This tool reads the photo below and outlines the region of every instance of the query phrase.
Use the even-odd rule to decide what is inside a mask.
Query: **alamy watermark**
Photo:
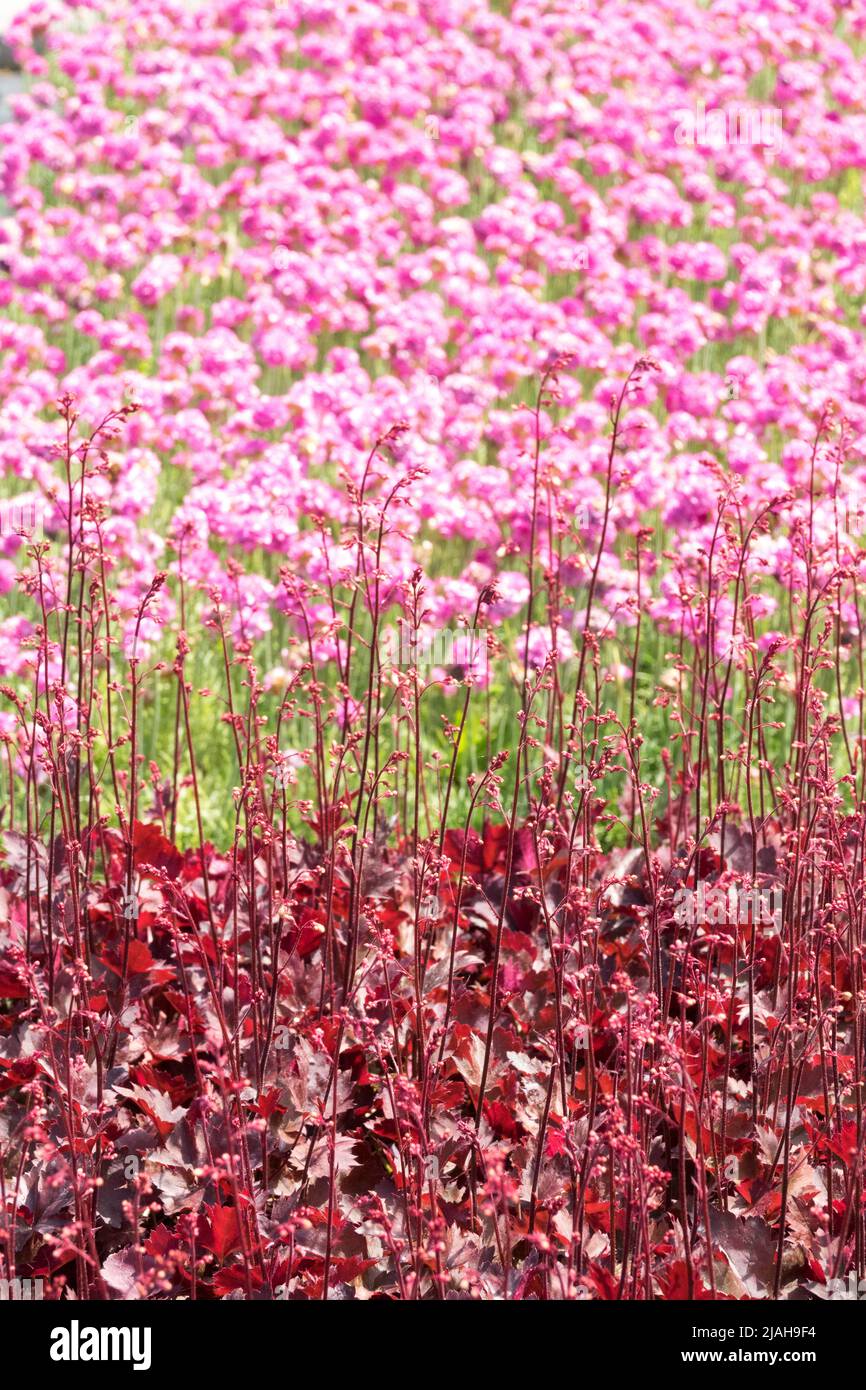
[[[11,1301],[19,1302],[42,1301],[44,1296],[44,1282],[42,1278],[30,1279],[5,1279],[0,1279],[0,1302]]]
[[[69,1327],[55,1327],[51,1333],[50,1359],[57,1362],[98,1361],[120,1361],[131,1362],[134,1371],[147,1370],[151,1365],[151,1346],[152,1330],[148,1327],[102,1327],[83,1326],[74,1318]]]
[[[836,507],[836,515],[840,530],[851,537],[860,537],[866,534],[866,507],[859,505],[850,506],[846,505],[840,507],[837,498]]]
[[[418,630],[411,627],[401,619],[395,627],[388,627],[383,633],[380,648],[381,663],[407,669],[444,668],[462,677],[469,675],[478,678],[486,675],[488,655],[487,634],[485,629],[454,627]]]
[[[776,107],[758,107],[736,104],[707,111],[705,103],[700,99],[694,109],[682,109],[675,112],[678,122],[674,137],[677,144],[717,149],[737,145],[772,147],[778,144],[782,131],[782,110]]]
[[[804,1287],[811,1293],[823,1300],[833,1300],[858,1301],[866,1298],[866,1279],[858,1280],[855,1271],[850,1271],[846,1279],[838,1277],[828,1279],[825,1284],[814,1280],[806,1283]]]
[[[13,535],[33,540],[42,539],[42,507],[39,501],[31,499],[7,498],[0,500],[0,538]]]
[[[688,925],[718,925],[722,924],[780,926],[782,919],[782,889],[749,889],[730,885],[726,889],[701,882],[696,889],[681,887],[674,895],[674,918],[678,923]]]

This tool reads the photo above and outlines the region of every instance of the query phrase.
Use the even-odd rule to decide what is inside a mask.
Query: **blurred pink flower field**
[[[33,3],[7,27],[20,75],[0,150],[0,1278],[43,1280],[47,1299],[801,1299],[866,1270],[863,986],[866,708],[863,619],[866,517],[866,3],[625,0],[414,0],[185,3]]]

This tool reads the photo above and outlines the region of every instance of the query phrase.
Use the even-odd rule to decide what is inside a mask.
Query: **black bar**
[[[758,1371],[769,1378],[804,1368],[823,1375],[849,1369],[864,1322],[858,1298],[806,1298],[794,1301],[732,1300],[681,1302],[578,1301],[558,1304],[527,1300],[515,1308],[498,1301],[490,1314],[474,1300],[452,1299],[450,1309],[431,1301],[420,1313],[423,1325],[395,1305],[383,1314],[380,1306],[392,1300],[356,1299],[332,1308],[311,1300],[95,1302],[0,1302],[0,1331],[7,1347],[26,1346],[28,1365],[35,1374],[132,1373],[137,1358],[142,1376],[219,1374],[222,1384],[233,1367],[247,1375],[268,1372],[297,1365],[299,1347],[304,1360],[325,1347],[330,1380],[335,1370],[334,1358],[344,1357],[346,1372],[364,1375],[384,1353],[381,1338],[422,1335],[431,1338],[426,1353],[444,1354],[443,1334],[460,1334],[441,1364],[443,1375],[453,1376],[468,1335],[483,1349],[487,1383],[491,1360],[513,1379],[516,1371],[513,1354],[563,1357],[565,1347],[576,1371],[584,1360],[621,1375],[631,1369],[646,1374]]]

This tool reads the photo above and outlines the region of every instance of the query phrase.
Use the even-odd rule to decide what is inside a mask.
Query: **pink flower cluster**
[[[621,563],[620,537],[655,515],[677,540],[677,563],[655,587],[649,606],[657,621],[680,624],[700,573],[725,469],[737,479],[745,507],[794,493],[789,508],[804,507],[817,420],[830,400],[846,422],[848,483],[857,487],[866,436],[866,240],[861,179],[866,159],[866,70],[855,49],[866,33],[864,5],[812,0],[700,4],[691,0],[517,0],[505,14],[488,0],[215,0],[205,10],[172,0],[33,5],[11,32],[31,82],[1,143],[0,189],[9,207],[0,224],[0,472],[49,494],[58,397],[69,392],[86,421],[134,399],[140,403],[101,481],[122,606],[130,616],[157,567],[183,568],[186,580],[233,596],[245,634],[267,633],[279,593],[254,571],[262,549],[313,577],[323,571],[321,520],[334,530],[352,514],[344,477],[359,481],[372,443],[400,419],[410,423],[401,454],[378,471],[427,470],[384,542],[384,567],[394,583],[453,554],[452,573],[428,582],[439,620],[464,610],[482,582],[498,577],[502,613],[519,609],[530,537],[534,417],[525,409],[552,354],[569,355],[558,399],[541,410],[546,469],[559,518],[585,514],[597,538],[608,447],[610,398],[640,353],[660,364],[635,390],[624,422],[595,623],[634,621],[634,571]],[[777,113],[775,143],[685,144],[676,133],[698,102],[708,111],[753,105]],[[817,457],[816,526],[831,529],[838,459],[823,446]],[[787,541],[767,536],[751,552],[759,572],[787,576],[793,561]],[[559,559],[565,579],[586,578],[585,548],[575,543]],[[23,629],[19,619],[0,625],[0,641],[14,648]],[[169,527],[158,507],[170,474],[175,513]],[[226,572],[226,549],[251,572],[241,585]]]

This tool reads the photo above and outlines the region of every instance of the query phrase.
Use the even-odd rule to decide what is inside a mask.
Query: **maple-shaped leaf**
[[[4,866],[13,872],[12,892],[19,894],[26,890],[28,858],[30,865],[30,879],[32,884],[38,872],[43,881],[47,872],[48,862],[48,852],[46,846],[34,836],[29,837],[14,830],[3,831],[2,839],[4,850]]]
[[[253,1107],[262,1118],[269,1119],[275,1114],[284,1114],[286,1107],[280,1103],[281,1092],[279,1087],[273,1086],[261,1093]]]
[[[476,876],[481,870],[483,859],[483,846],[481,838],[475,830],[469,830],[468,835],[460,830],[449,829],[446,833],[444,840],[444,848],[454,868],[459,870],[465,847],[466,859],[466,872],[471,877]]]
[[[166,1224],[161,1222],[152,1229],[144,1243],[146,1253],[158,1259],[168,1261],[179,1249],[180,1243],[172,1231]]]
[[[133,938],[129,944],[127,959],[128,974],[132,975],[145,974],[154,966],[154,959],[149,948],[146,943]]]
[[[157,824],[135,821],[133,828],[133,861],[136,869],[143,873],[147,866],[164,870],[170,879],[177,879],[183,868],[183,856],[164,835]]]
[[[22,1057],[12,1060],[0,1056],[0,1093],[28,1084],[34,1080],[41,1070],[41,1064],[38,1056],[32,1055],[28,1057]]]
[[[135,1255],[130,1247],[109,1255],[103,1263],[101,1272],[105,1283],[114,1295],[120,1299],[133,1299],[137,1298],[136,1280],[138,1276],[138,1263]]]
[[[770,1297],[773,1286],[776,1256],[776,1241],[765,1222],[754,1218],[740,1218],[730,1212],[710,1211],[710,1229],[713,1246],[722,1253],[734,1271],[746,1294],[753,1299]]]
[[[513,1109],[499,1101],[484,1101],[483,1112],[497,1139],[504,1138],[515,1142],[526,1135],[524,1127],[514,1115]]]
[[[128,1088],[117,1086],[115,1090],[117,1094],[128,1097],[146,1114],[150,1117],[156,1127],[161,1141],[167,1138],[175,1126],[186,1114],[187,1110],[181,1107],[172,1107],[170,1100],[166,1095],[156,1089],[139,1086]]]
[[[147,974],[155,965],[154,957],[146,943],[134,938],[130,940],[126,956],[127,973],[130,977],[142,974]],[[122,945],[114,956],[101,956],[102,963],[115,974],[121,975],[123,970],[124,954],[124,949]],[[173,972],[169,972],[167,979],[173,977]]]
[[[337,1258],[332,1261],[332,1275],[341,1282],[352,1283],[368,1270],[376,1265],[376,1259],[351,1256],[343,1258]]]
[[[242,1264],[236,1264],[219,1270],[215,1275],[211,1283],[211,1287],[214,1293],[220,1296],[225,1297],[239,1290],[246,1291],[249,1282],[254,1296],[262,1291],[265,1287],[263,1278],[259,1269],[255,1268],[248,1269]]]
[[[453,1051],[454,1059],[459,1070],[471,1087],[476,1087],[480,1084],[485,1050],[485,1044],[479,1035],[466,1025],[458,1024],[453,1031],[456,1042]]]
[[[694,1274],[692,1287],[690,1292],[687,1267],[684,1260],[676,1260],[658,1279],[659,1290],[666,1301],[714,1301],[713,1292],[706,1286],[698,1273]],[[716,1290],[715,1301],[727,1301],[732,1297]]]
[[[336,1136],[334,1163],[336,1173],[346,1173],[359,1166],[360,1161],[355,1152],[355,1146],[359,1141],[351,1135],[340,1135]],[[328,1177],[330,1170],[330,1153],[328,1143],[322,1142],[318,1148],[317,1153],[309,1169],[310,1176],[314,1178]]]
[[[198,1242],[203,1248],[212,1252],[220,1264],[224,1263],[227,1256],[241,1247],[241,1235],[238,1210],[233,1206],[205,1205],[199,1215],[198,1224]]]
[[[587,1269],[587,1273],[582,1282],[584,1287],[588,1288],[592,1296],[602,1300],[616,1300],[619,1296],[619,1283],[607,1268],[594,1262],[590,1262]]]
[[[287,954],[296,955],[305,961],[322,943],[325,932],[326,914],[318,909],[306,908],[301,912],[299,922],[293,924],[282,940],[281,947]]]
[[[21,973],[8,962],[0,960],[0,997],[10,999],[25,998],[29,997],[29,989]]]

